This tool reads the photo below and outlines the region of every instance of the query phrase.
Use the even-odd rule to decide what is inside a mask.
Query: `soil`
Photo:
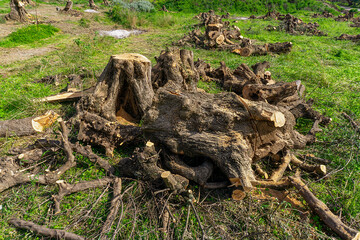
[[[63,34],[67,34],[74,36],[84,34],[95,34],[95,32],[113,30],[120,27],[113,25],[106,25],[93,21],[86,27],[79,26],[79,20],[82,18],[91,18],[95,16],[100,16],[104,14],[104,12],[94,13],[90,13],[82,12],[82,16],[76,17],[56,11],[56,6],[52,5],[41,5],[36,8],[30,8],[26,10],[33,16],[39,16],[37,20],[41,23],[48,23],[60,29]],[[43,47],[26,49],[22,47],[10,48],[0,48],[0,65],[6,65],[17,61],[21,61],[29,59],[35,56],[39,56],[44,55],[52,51],[56,50],[56,43]],[[5,37],[17,29],[30,23],[21,24],[9,21],[0,25],[0,38]],[[62,9],[63,5],[58,7]]]

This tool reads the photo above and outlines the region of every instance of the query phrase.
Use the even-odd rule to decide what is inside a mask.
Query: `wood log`
[[[177,193],[181,193],[185,191],[185,189],[184,187],[176,178],[170,171],[165,171],[161,173],[161,177],[163,180],[166,186],[172,190],[173,191]]]
[[[298,167],[299,167],[304,170],[310,172],[315,172],[319,175],[322,176],[326,175],[327,172],[326,167],[325,165],[313,165],[305,163],[298,159],[295,155],[291,154],[291,163]]]
[[[289,165],[290,162],[292,158],[291,157],[291,153],[288,152],[288,150],[283,158],[282,157],[282,162],[278,168],[272,174],[270,178],[272,180],[276,182],[280,180],[283,176],[285,171]]]
[[[269,178],[268,174],[261,168],[259,164],[254,164],[256,173],[260,175],[262,178],[267,179]]]
[[[9,223],[15,227],[18,228],[32,231],[36,233],[45,237],[57,239],[72,240],[85,240],[85,238],[75,234],[74,233],[70,233],[63,230],[55,229],[51,229],[34,223],[30,221],[26,221],[14,218],[9,220]]]
[[[165,153],[164,156],[164,162],[165,166],[171,170],[174,173],[178,174],[203,186],[207,181],[211,175],[213,171],[213,165],[210,161],[205,161],[200,165],[196,167],[191,167],[181,160],[180,159],[178,155],[169,154]]]
[[[326,205],[321,201],[310,191],[308,187],[300,178],[290,177],[290,180],[294,187],[298,190],[300,194],[305,200],[308,204],[311,209],[315,212],[326,225],[339,235],[343,239],[348,240],[359,239],[360,235],[358,231],[344,224],[338,216],[334,215]]]
[[[51,110],[47,112],[44,115],[36,117],[31,117],[23,119],[0,121],[0,137],[13,136],[24,136],[31,135],[35,134],[39,132],[43,132],[45,129],[49,127],[55,122],[59,115]]]
[[[225,39],[224,35],[220,35],[215,39],[217,40],[215,40],[218,45],[222,45],[223,44]]]

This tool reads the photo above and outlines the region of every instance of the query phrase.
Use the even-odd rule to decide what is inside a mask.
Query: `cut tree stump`
[[[31,16],[26,10],[22,1],[18,0],[10,0],[10,13],[6,15],[5,14],[5,19],[8,20],[13,20],[23,22],[29,21]]]
[[[56,121],[59,116],[58,114],[52,111],[47,111],[44,115],[37,117],[28,117],[30,118],[12,120],[0,121],[0,137],[13,136],[26,136],[35,134],[39,132],[43,132],[46,128],[50,126]]]

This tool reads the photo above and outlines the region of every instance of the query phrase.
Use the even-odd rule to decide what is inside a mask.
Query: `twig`
[[[360,128],[358,124],[347,114],[344,112],[342,114],[348,121],[349,119],[349,121],[351,125],[355,130],[356,132],[360,132]]]
[[[203,227],[201,223],[201,221],[196,210],[194,205],[192,199],[190,199],[189,202],[190,203],[193,210],[195,214],[197,220],[199,224],[199,226],[202,232],[202,236],[201,239],[204,240],[205,238],[205,232]]]
[[[186,223],[184,231],[182,235],[181,240],[183,240],[186,232],[187,232],[189,222],[190,212],[190,205],[188,205],[187,214]]]

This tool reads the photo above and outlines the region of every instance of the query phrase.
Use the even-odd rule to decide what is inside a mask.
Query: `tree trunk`
[[[5,15],[5,19],[8,20],[13,20],[23,22],[29,21],[30,15],[29,15],[24,7],[24,5],[21,1],[17,0],[10,0],[10,6],[11,10],[9,14]]]

